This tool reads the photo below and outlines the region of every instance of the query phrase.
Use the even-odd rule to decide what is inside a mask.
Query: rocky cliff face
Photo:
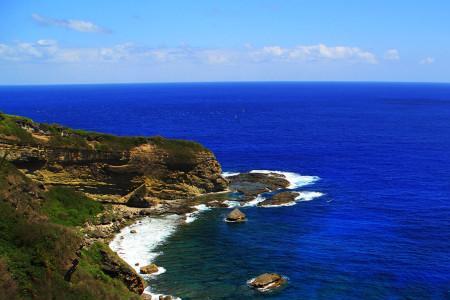
[[[145,207],[157,199],[167,200],[187,198],[204,193],[223,191],[227,186],[227,181],[221,177],[221,167],[212,153],[197,143],[185,141],[165,139],[160,137],[151,138],[129,137],[120,137],[76,130],[54,125],[40,124],[27,119],[5,115],[0,116],[0,156],[13,163],[30,178],[47,185],[64,185],[78,188],[94,198],[110,202],[127,202],[133,194],[133,201],[129,202]],[[132,193],[139,187],[139,193]]]
[[[124,220],[156,210],[158,206],[147,208],[163,201],[170,211],[173,205],[189,211],[191,203],[187,201],[201,194],[226,190],[228,183],[221,175],[221,167],[212,153],[198,143],[160,138],[122,137],[70,129],[61,126],[42,124],[23,118],[0,113],[0,228],[5,229],[0,232],[0,278],[5,278],[6,285],[0,285],[0,293],[14,292],[10,298],[55,299],[137,299],[144,289],[145,282],[134,270],[108,249],[103,239],[119,229]],[[131,208],[122,205],[100,205],[91,199],[137,207]],[[15,285],[21,289],[12,289]]]

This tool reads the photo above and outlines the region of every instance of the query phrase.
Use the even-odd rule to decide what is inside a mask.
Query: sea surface
[[[343,83],[211,83],[207,84],[163,84],[0,87],[0,111],[27,116],[41,122],[60,123],[72,127],[124,135],[155,135],[200,141],[213,151],[227,172],[243,172],[257,169],[287,171],[321,178],[316,182],[300,187],[300,191],[319,192],[324,194],[310,201],[300,201],[295,206],[267,208],[244,207],[249,222],[242,224],[229,224],[222,221],[228,209],[204,210],[190,223],[171,230],[153,251],[158,253],[153,260],[167,271],[150,279],[151,289],[157,292],[172,294],[185,299],[387,299],[450,299],[450,84]],[[262,294],[248,288],[245,281],[263,272],[277,272],[290,278],[287,287],[274,293]]]

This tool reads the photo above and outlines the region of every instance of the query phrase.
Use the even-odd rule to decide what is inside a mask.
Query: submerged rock
[[[286,283],[286,279],[281,276],[281,275],[274,273],[265,273],[253,279],[248,282],[249,285],[261,291],[266,291],[274,289],[279,287],[285,283]]]
[[[293,192],[287,191],[285,192],[281,192],[274,195],[270,198],[258,203],[258,206],[275,206],[286,205],[294,202],[296,197],[300,194],[297,192]]]
[[[246,220],[246,215],[237,208],[234,209],[234,210],[229,213],[226,219],[226,221],[231,222],[245,222]]]
[[[155,264],[151,264],[140,268],[140,273],[143,274],[152,274],[158,272],[158,266]]]

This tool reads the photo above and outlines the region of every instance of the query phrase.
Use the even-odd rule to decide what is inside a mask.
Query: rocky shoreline
[[[260,170],[247,173],[223,174],[219,163],[212,152],[201,145],[190,141],[167,139],[160,137],[123,137],[72,129],[59,125],[38,123],[26,118],[0,113],[0,195],[8,210],[15,210],[6,217],[10,225],[20,219],[26,228],[41,226],[42,232],[53,231],[71,240],[63,255],[41,258],[45,260],[57,258],[58,272],[53,274],[55,282],[61,277],[67,284],[66,289],[76,286],[88,293],[95,291],[86,284],[85,278],[89,278],[91,284],[103,285],[102,294],[120,293],[131,299],[143,293],[146,284],[142,273],[154,273],[155,266],[141,272],[140,268],[150,265],[151,261],[125,261],[107,247],[127,226],[133,226],[174,215],[179,223],[191,223],[202,210],[253,206],[268,207],[291,205],[301,197],[311,199],[322,194],[303,194],[294,189],[313,182],[319,178],[285,172]],[[236,209],[228,218],[231,222],[241,222],[246,220],[245,214]],[[102,280],[102,276],[118,279],[124,284],[112,286],[110,281]],[[17,250],[13,240],[8,240],[8,246]],[[41,286],[37,285],[29,288],[34,294]],[[165,294],[157,299],[173,299]],[[62,245],[50,246],[49,252]]]
[[[107,230],[105,242],[110,242],[122,228],[135,228],[139,231],[140,222],[143,222],[144,218],[160,218],[166,216],[175,215],[179,217],[177,221],[178,225],[186,224],[189,216],[195,212],[198,206],[202,206],[210,208],[231,208],[236,205],[230,205],[230,200],[242,207],[249,206],[265,207],[282,206],[293,202],[300,193],[288,189],[292,184],[283,174],[270,173],[244,173],[226,177],[231,187],[228,191],[204,194],[188,201],[161,201],[156,205],[149,208],[135,208],[125,207],[117,208],[124,212],[124,218],[130,221],[119,222],[112,230]],[[231,209],[225,221],[230,222],[243,222],[247,220],[245,214],[236,208]],[[283,277],[277,281],[263,286],[254,286],[259,290],[263,292],[277,288],[287,282]],[[162,298],[172,296],[159,294],[151,296],[151,294],[142,294],[145,299],[177,299],[175,298]],[[260,202],[252,205],[255,199],[266,193],[273,193]],[[140,269],[140,263],[132,261],[127,261],[131,265],[135,265],[137,271]],[[94,228],[101,231],[102,225],[98,225]],[[152,261],[147,261],[146,264],[152,264]]]

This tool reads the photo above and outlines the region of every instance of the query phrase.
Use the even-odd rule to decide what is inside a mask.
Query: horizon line
[[[142,82],[97,82],[88,83],[78,82],[70,83],[28,83],[6,84],[0,84],[0,87],[15,87],[28,86],[26,87],[35,86],[77,86],[100,85],[158,85],[181,84],[231,84],[260,83],[341,83],[374,84],[436,84],[443,85],[450,84],[450,82],[440,81],[389,81],[375,80],[371,81],[361,80],[310,80],[312,81],[304,80],[254,80],[256,81],[249,80],[247,81],[164,81]]]

